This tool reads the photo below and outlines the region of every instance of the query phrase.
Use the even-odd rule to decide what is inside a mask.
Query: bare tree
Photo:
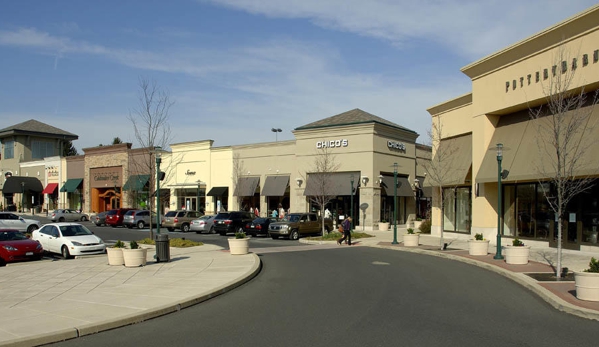
[[[243,187],[245,182],[241,180],[243,177],[245,171],[244,162],[241,158],[240,153],[235,153],[233,156],[232,179],[232,182],[234,186],[234,194],[236,195],[237,209],[240,210],[242,209],[243,196],[241,196],[241,191],[243,191]]]
[[[335,184],[332,174],[338,170],[340,166],[336,161],[336,157],[331,152],[329,148],[325,147],[321,149],[317,150],[309,175],[310,182],[309,201],[317,206],[320,210],[322,235],[324,236],[326,230],[324,221],[326,205],[336,197],[335,188]],[[307,182],[306,177],[303,178]]]
[[[549,205],[557,217],[557,257],[556,276],[560,277],[562,269],[562,251],[563,225],[567,205],[575,196],[589,189],[592,185],[593,179],[586,174],[581,174],[589,171],[589,163],[584,160],[587,151],[595,141],[593,131],[597,124],[592,117],[593,110],[598,101],[597,92],[589,94],[582,88],[575,88],[576,64],[575,60],[571,59],[564,46],[560,46],[551,71],[547,71],[547,79],[543,86],[543,92],[545,99],[545,104],[539,107],[529,109],[529,114],[537,130],[537,144],[539,152],[539,162],[535,163],[541,182],[550,181],[550,185],[540,184]]]
[[[139,78],[139,86],[138,105],[134,110],[129,113],[128,118],[132,123],[135,137],[141,148],[147,151],[146,155],[137,156],[130,164],[136,167],[137,172],[149,174],[150,190],[156,186],[155,164],[155,159],[154,148],[159,147],[166,150],[173,139],[170,127],[170,117],[169,110],[174,103],[171,99],[170,94],[166,91],[159,87],[155,81],[151,81],[145,78]],[[149,210],[153,212],[154,206],[154,199],[149,198]],[[152,224],[152,219],[150,219],[150,235],[153,239]],[[163,170],[167,179],[170,171],[165,167],[168,170]],[[171,168],[173,162],[171,157]],[[160,210],[155,212],[160,214]]]
[[[425,161],[423,166],[427,175],[426,183],[431,182],[432,186],[438,189],[436,194],[439,198],[439,208],[441,212],[440,221],[440,249],[444,248],[444,234],[445,222],[444,209],[446,198],[449,194],[454,194],[456,189],[444,189],[451,183],[451,177],[455,176],[454,159],[454,154],[459,150],[452,141],[443,141],[443,126],[440,117],[437,116],[432,119],[431,129],[428,134],[431,140],[432,153],[433,157],[430,161]]]

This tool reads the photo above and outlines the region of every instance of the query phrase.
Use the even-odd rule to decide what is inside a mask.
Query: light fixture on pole
[[[25,212],[24,195],[24,191],[25,182],[22,181],[21,184],[22,189],[21,202],[21,212]]]
[[[502,179],[506,179],[510,171],[506,170],[502,170],[502,160],[503,152],[504,148],[502,143],[498,143],[496,146],[497,153],[498,173],[498,191],[497,222],[497,227],[496,244],[497,242],[496,253],[493,259],[500,260],[504,259],[501,253],[501,226],[502,204]]]
[[[283,129],[277,128],[272,128],[271,131],[275,133],[276,138],[276,142],[278,142],[278,133],[283,131],[281,130]]]
[[[157,208],[156,209],[156,234],[160,234],[161,215],[160,210],[160,186],[161,174],[160,170],[161,158],[161,152],[162,148],[159,146],[154,147],[156,166],[156,204]]]
[[[352,173],[350,176],[351,187],[350,206],[350,215],[351,219],[350,224],[350,233],[353,227],[353,206],[354,188],[354,176]]]
[[[393,216],[394,220],[394,235],[392,244],[398,244],[397,237],[397,188],[398,180],[397,182],[398,164],[396,163],[393,164],[394,172],[394,212]]]
[[[201,180],[197,180],[197,189],[196,206],[196,210],[199,212],[201,212],[200,207],[200,194]]]

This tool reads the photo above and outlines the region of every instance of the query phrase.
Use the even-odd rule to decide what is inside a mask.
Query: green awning
[[[150,177],[150,175],[131,175],[123,187],[123,190],[128,191],[126,190],[133,191],[142,191],[146,185]]]
[[[62,192],[73,193],[82,183],[83,179],[81,178],[77,178],[73,179],[68,179],[62,187],[61,186],[60,192]]]

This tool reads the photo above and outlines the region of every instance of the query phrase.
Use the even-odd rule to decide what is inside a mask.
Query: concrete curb
[[[254,260],[254,264],[250,270],[242,277],[238,278],[216,288],[210,293],[195,297],[193,296],[173,303],[146,310],[141,312],[115,318],[115,319],[72,327],[74,328],[23,338],[15,339],[4,343],[0,343],[0,346],[32,346],[43,345],[76,338],[141,322],[168,314],[173,313],[223,294],[246,283],[255,277],[260,272],[262,265],[258,254],[252,253]]]

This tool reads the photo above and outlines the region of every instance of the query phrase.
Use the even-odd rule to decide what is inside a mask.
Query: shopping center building
[[[551,109],[548,96],[586,93],[586,102],[565,112],[552,112],[565,115],[557,124],[564,126],[578,115],[591,115],[581,127],[560,130],[560,136],[570,135],[572,140],[568,149],[565,165],[573,170],[565,175],[575,182],[590,178],[591,182],[587,190],[575,196],[568,204],[564,213],[564,248],[596,251],[599,222],[599,187],[593,180],[599,176],[599,136],[597,103],[593,103],[599,86],[599,5],[587,10],[530,37],[464,67],[461,71],[472,80],[472,91],[428,109],[433,123],[443,130],[435,136],[441,139],[440,148],[455,147],[453,158],[447,167],[453,174],[443,185],[445,201],[442,207],[438,193],[434,198],[433,207],[432,233],[439,235],[444,224],[445,236],[468,238],[479,232],[494,242],[499,224],[504,243],[516,237],[530,244],[538,243],[555,246],[557,238],[556,217],[548,201],[556,200],[556,186],[551,179],[556,176],[553,166],[556,150],[550,145],[553,139],[552,130],[558,128],[547,121],[557,117],[531,117]],[[500,171],[496,144],[503,144]],[[555,93],[555,87],[565,86],[563,93]],[[438,150],[433,146],[433,164]]]

